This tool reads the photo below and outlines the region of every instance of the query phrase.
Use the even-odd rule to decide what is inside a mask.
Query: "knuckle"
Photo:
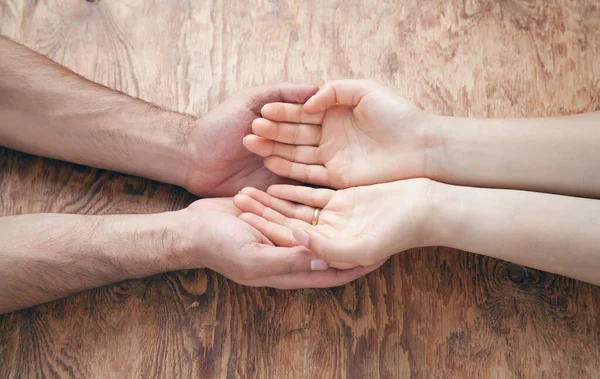
[[[287,148],[288,152],[287,156],[288,155],[291,161],[298,161],[298,149],[294,149],[290,147]]]
[[[315,148],[312,153],[313,157],[313,160],[319,162],[323,160],[323,150],[322,150],[319,148]]]
[[[309,196],[310,196],[310,200],[312,204],[317,204],[319,199],[320,191],[319,189],[312,191]]]
[[[272,132],[274,135],[276,140],[280,139],[282,136],[282,129],[279,124],[272,122],[271,124],[271,128]],[[281,111],[279,105],[275,110],[276,117],[280,117],[284,116],[284,112]]]
[[[301,205],[300,204],[291,202],[289,205],[291,209],[292,212],[297,212],[301,209]]]
[[[291,229],[290,229],[287,235],[288,244],[290,244],[287,246],[294,246],[298,245],[298,243],[294,237],[292,232]],[[289,222],[288,223],[289,225]],[[291,266],[291,263],[290,264]]]
[[[311,125],[310,128],[310,132],[311,130],[314,139],[320,142],[321,138],[321,127],[319,127],[315,125]]]
[[[261,213],[260,216],[267,220],[271,217],[269,216],[272,215],[271,209],[267,207],[263,206],[261,209]]]
[[[311,174],[311,167],[308,165],[304,165],[303,172],[303,177],[305,180],[310,178]]]
[[[293,127],[292,138],[292,140],[294,144],[298,144],[300,139],[301,133],[301,127],[297,126],[295,127]]]

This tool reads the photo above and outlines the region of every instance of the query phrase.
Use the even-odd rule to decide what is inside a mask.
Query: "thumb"
[[[382,86],[378,83],[370,80],[342,80],[329,82],[308,100],[307,100],[302,109],[307,113],[316,113],[325,111],[333,107],[337,106],[356,107],[365,96]]]
[[[322,259],[328,262],[332,262],[357,263],[359,259],[359,254],[363,251],[359,248],[359,245],[355,239],[332,239],[314,229],[294,229],[293,234],[294,238],[301,244],[306,247]]]
[[[249,97],[251,111],[260,112],[260,110],[265,104],[274,102],[297,103],[302,104],[317,92],[318,87],[314,85],[308,84],[282,83],[279,84],[254,87],[241,92]]]

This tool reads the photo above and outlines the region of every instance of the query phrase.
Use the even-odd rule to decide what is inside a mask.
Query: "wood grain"
[[[377,271],[347,286],[326,290],[282,291],[241,287],[212,272],[200,270],[168,274],[116,284],[0,317],[0,377],[133,377],[366,378],[371,377],[600,378],[600,288],[474,254],[439,248],[413,250],[397,255]],[[559,115],[600,109],[600,6],[593,0],[341,1],[217,1],[0,0],[0,33],[26,45],[90,79],[171,109],[202,114],[238,89],[253,85],[286,81],[319,83],[334,78],[373,78],[393,87],[428,111],[445,115],[493,117]],[[155,212],[183,207],[194,199],[181,189],[143,179],[35,157],[0,148],[0,215],[40,212],[63,212],[91,214]]]

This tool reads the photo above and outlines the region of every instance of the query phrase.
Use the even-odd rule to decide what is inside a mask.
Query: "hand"
[[[343,269],[360,265],[364,266],[381,263],[395,253],[427,244],[427,223],[430,218],[431,207],[428,199],[432,181],[425,179],[413,179],[408,180],[341,190],[317,189],[299,186],[279,185],[272,186],[265,192],[247,187],[234,197],[234,203],[243,213],[239,217],[262,233],[278,246],[291,246],[302,245],[308,248],[332,267]],[[316,227],[311,225],[315,208],[322,208]]]
[[[265,236],[237,217],[241,213],[233,204],[231,198],[197,200],[185,209],[187,230],[182,234],[189,237],[191,242],[183,255],[177,258],[181,263],[181,268],[207,267],[220,273],[232,280],[239,283],[252,286],[264,286],[289,289],[293,288],[324,287],[339,286],[366,274],[380,266],[360,267],[353,270],[341,271],[329,267],[304,247],[287,248],[274,246]]]
[[[265,105],[262,110],[262,118],[255,120],[252,126],[253,135],[245,137],[244,144],[252,152],[266,158],[265,166],[275,174],[308,183],[335,188],[345,188],[427,176],[427,150],[432,141],[428,136],[433,117],[405,99],[376,82],[360,80],[342,80],[328,83],[303,105],[275,103]]]
[[[264,168],[262,158],[248,152],[242,144],[243,137],[251,133],[251,124],[260,114],[260,109],[267,103],[275,102],[294,103],[303,103],[318,90],[314,85],[293,84],[285,83],[276,85],[252,88],[239,92],[198,120],[190,135],[192,151],[185,187],[191,192],[201,196],[231,196],[245,186],[255,186],[263,189],[274,183],[283,183],[283,179]]]

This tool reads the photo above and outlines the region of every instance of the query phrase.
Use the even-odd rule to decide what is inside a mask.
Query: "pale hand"
[[[277,175],[308,183],[339,189],[425,176],[427,171],[428,148],[432,140],[430,133],[434,118],[410,102],[376,82],[361,80],[342,80],[328,83],[303,105],[278,103],[268,104],[262,108],[262,118],[255,120],[252,126],[253,135],[247,136],[243,141],[247,149],[265,158],[265,166]]]
[[[299,246],[294,248],[276,247],[262,234],[246,223],[238,218],[240,211],[234,206],[231,198],[200,199],[181,211],[181,219],[185,229],[179,235],[184,238],[188,247],[176,256],[181,268],[207,267],[241,284],[253,286],[264,286],[287,289],[294,288],[326,287],[337,286],[347,283],[377,268],[379,266],[362,267],[352,270],[342,271],[330,268],[304,247]]]
[[[196,121],[187,138],[190,152],[185,187],[188,191],[201,196],[232,196],[245,186],[254,186],[265,189],[271,184],[285,182],[284,179],[266,169],[263,164],[263,159],[247,151],[242,144],[242,138],[251,133],[252,122],[260,116],[260,109],[267,103],[278,102],[302,104],[318,90],[314,85],[284,83],[280,84],[242,90]]]
[[[282,246],[304,245],[331,266],[341,269],[376,264],[380,264],[393,254],[415,247],[423,246],[426,240],[426,228],[431,209],[429,198],[431,181],[427,179],[413,179],[402,181],[340,190],[318,189],[307,187],[287,185],[273,185],[265,192],[247,187],[234,197],[234,203],[243,213],[239,217],[258,230],[277,245]],[[316,207],[322,209],[316,226],[311,225]]]

